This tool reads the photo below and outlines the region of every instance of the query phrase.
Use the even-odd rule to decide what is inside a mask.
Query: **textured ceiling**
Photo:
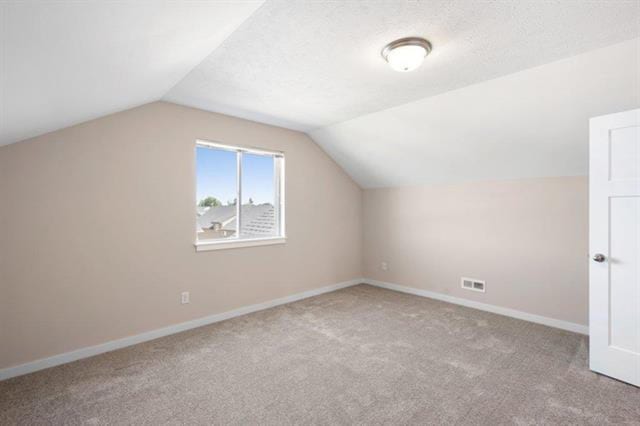
[[[574,175],[587,173],[587,119],[591,116],[640,106],[639,70],[640,0],[399,1],[216,1],[0,1],[0,146],[158,99],[306,131],[364,187],[388,186],[481,179]],[[393,72],[380,57],[380,48],[393,39],[413,35],[427,37],[435,48],[422,67],[412,73]]]
[[[363,187],[387,187],[461,181],[583,175],[588,174],[588,122],[591,117],[640,107],[640,39],[635,39],[492,80],[367,115],[312,131],[311,136]]]
[[[159,99],[210,53],[255,10],[261,5],[262,1],[215,1],[207,2],[150,0],[108,1],[0,1],[0,146],[100,116]]]
[[[258,10],[217,49],[163,98],[178,103],[292,128],[307,130],[335,123],[500,76],[629,39],[640,35],[640,3],[636,0],[627,1],[611,0],[576,1],[571,0],[465,1],[436,0],[428,1],[333,1],[295,2],[287,0],[271,0]],[[424,36],[432,42],[434,50],[422,67],[411,73],[402,74],[392,71],[380,57],[380,49],[391,40],[411,35]]]

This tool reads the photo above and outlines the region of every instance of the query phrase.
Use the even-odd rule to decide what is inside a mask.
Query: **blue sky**
[[[236,198],[236,152],[201,147],[197,147],[196,163],[197,169],[197,202],[208,196],[212,196],[218,199],[224,204]],[[243,153],[243,204],[248,202],[251,197],[256,205],[267,202],[274,204],[274,188],[273,175],[274,171],[273,160],[272,156],[265,156]]]

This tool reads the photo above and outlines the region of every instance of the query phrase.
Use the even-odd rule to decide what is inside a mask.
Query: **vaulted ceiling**
[[[640,38],[541,66],[366,115],[311,131],[311,135],[362,187],[383,187],[484,180],[588,175],[589,118],[596,116],[640,107]]]
[[[486,2],[478,0],[296,2],[284,0],[250,1],[168,2],[158,0],[131,2],[1,2],[0,146],[116,111],[159,99],[308,132],[363,188],[461,180],[586,174],[586,119],[594,115],[640,106],[640,0]],[[409,74],[392,71],[380,56],[380,50],[389,40],[412,35],[427,37],[435,48],[421,68]]]
[[[473,0],[461,1],[441,0],[419,1],[336,1],[295,2],[286,0],[267,2],[257,11],[217,49],[166,95],[165,99],[182,104],[226,113],[306,131],[497,77],[625,40],[640,35],[640,12],[638,1],[598,0],[594,1],[540,0],[494,1]],[[392,71],[379,52],[389,41],[413,35],[425,37],[433,43],[433,52],[421,67],[409,74]]]
[[[0,1],[0,146],[111,113],[158,100],[217,47],[261,5],[263,1],[224,2],[128,1]]]

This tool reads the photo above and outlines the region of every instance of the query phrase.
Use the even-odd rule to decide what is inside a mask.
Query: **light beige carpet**
[[[640,424],[640,389],[590,372],[587,366],[587,337],[480,311],[364,285],[354,287],[226,321],[0,383],[0,425],[25,424],[274,424],[482,424],[486,425],[583,424]]]

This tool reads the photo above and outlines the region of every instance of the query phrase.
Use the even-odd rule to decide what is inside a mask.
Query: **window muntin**
[[[282,153],[264,151],[223,145],[198,140],[196,148],[197,184],[197,235],[196,244],[213,244],[225,242],[260,240],[284,237],[284,204],[283,189],[284,157]]]

